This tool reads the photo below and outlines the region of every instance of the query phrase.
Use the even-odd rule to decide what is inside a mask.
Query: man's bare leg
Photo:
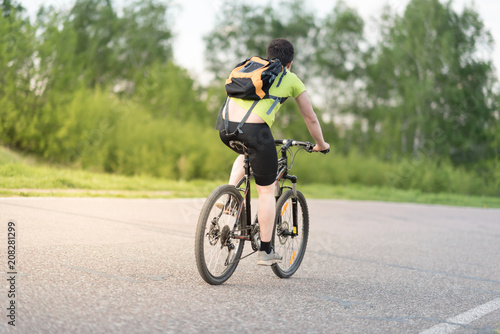
[[[243,178],[244,174],[244,155],[239,155],[234,161],[230,176],[229,183],[231,185],[237,186],[235,185]]]

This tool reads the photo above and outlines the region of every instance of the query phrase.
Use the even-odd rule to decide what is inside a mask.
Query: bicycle
[[[255,253],[260,247],[259,227],[257,217],[251,224],[251,204],[250,181],[252,175],[248,157],[248,151],[243,143],[231,140],[230,145],[244,152],[245,158],[244,166],[245,174],[235,187],[227,184],[219,186],[209,195],[202,208],[197,226],[195,241],[195,254],[197,267],[201,277],[208,283],[214,285],[222,284],[230,278],[238,265],[239,261]],[[303,259],[307,245],[309,230],[309,215],[307,203],[303,194],[296,189],[297,177],[289,174],[298,151],[303,149],[311,153],[315,144],[288,139],[274,141],[280,147],[281,156],[278,160],[278,168],[276,180],[276,213],[271,244],[274,248],[283,258],[281,263],[274,264],[270,267],[279,278],[289,278],[297,271]],[[245,241],[250,241],[253,252],[241,258]],[[294,155],[291,149],[294,145],[299,148]],[[289,153],[293,155],[289,164]],[[290,181],[291,185],[285,185],[285,181]],[[328,153],[329,149],[321,152]]]

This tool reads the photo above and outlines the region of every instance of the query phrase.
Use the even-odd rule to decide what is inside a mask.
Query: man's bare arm
[[[316,151],[322,151],[327,149],[331,146],[324,141],[323,135],[319,121],[314,111],[310,100],[306,91],[305,91],[296,98],[296,102],[299,108],[301,114],[311,135],[315,141],[316,145],[313,150]]]

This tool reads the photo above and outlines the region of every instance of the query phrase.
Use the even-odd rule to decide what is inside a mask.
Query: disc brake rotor
[[[288,237],[289,236],[285,233],[289,231],[289,225],[287,221],[282,221],[284,222],[281,222],[277,229],[280,244],[285,244],[286,241]]]

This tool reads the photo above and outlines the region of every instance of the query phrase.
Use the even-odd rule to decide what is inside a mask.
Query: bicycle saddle
[[[229,141],[229,145],[234,149],[240,152],[244,152],[246,154],[248,151],[248,147],[247,149],[246,145],[239,141],[233,140],[234,141]]]

